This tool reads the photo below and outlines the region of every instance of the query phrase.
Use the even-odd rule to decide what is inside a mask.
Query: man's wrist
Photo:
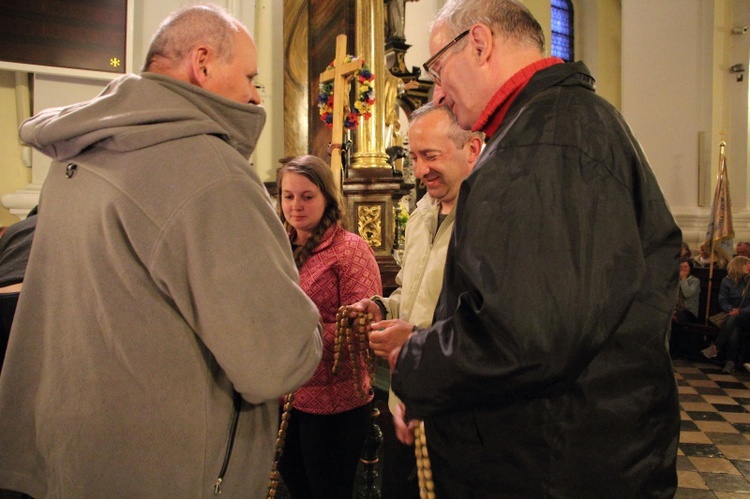
[[[384,319],[387,317],[387,310],[384,304],[380,298],[380,297],[376,296],[372,298],[372,300],[378,307],[381,313],[381,318]]]

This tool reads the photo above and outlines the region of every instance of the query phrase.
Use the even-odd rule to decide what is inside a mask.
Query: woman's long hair
[[[330,168],[325,161],[316,156],[310,155],[302,155],[293,159],[277,170],[277,181],[278,193],[277,208],[278,214],[292,242],[296,236],[296,231],[285,218],[282,207],[282,186],[283,178],[286,173],[296,173],[304,176],[320,189],[326,201],[326,206],[320,222],[306,242],[294,251],[294,261],[299,270],[319,243],[327,229],[343,219],[342,203],[341,198],[335,186],[333,176]]]
[[[730,260],[727,266],[727,275],[735,284],[739,284],[745,277],[745,275],[743,271],[743,267],[748,263],[750,263],[750,258],[743,256],[736,256]]]

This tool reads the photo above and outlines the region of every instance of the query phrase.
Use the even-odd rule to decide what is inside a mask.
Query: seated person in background
[[[25,273],[37,220],[37,208],[34,208],[25,219],[8,227],[0,239],[0,293],[16,292],[20,290],[20,286],[24,278]]]
[[[674,357],[680,339],[680,335],[683,331],[685,326],[691,323],[696,323],[699,310],[700,280],[691,274],[693,267],[693,260],[688,257],[682,257],[680,261],[679,283],[678,290],[678,298],[673,315],[670,339],[670,352]]]
[[[719,303],[721,308],[728,316],[721,329],[716,341],[702,351],[703,355],[709,359],[717,357],[719,352],[726,343],[727,347],[723,372],[729,373],[734,372],[739,348],[739,333],[736,329],[736,321],[738,317],[750,314],[750,300],[746,299],[748,275],[750,275],[750,257],[738,256],[729,261],[727,268],[727,275],[721,282],[719,294]]]
[[[680,258],[690,258],[692,257],[692,253],[688,244],[689,243],[687,243],[683,241],[681,247]]]
[[[694,260],[694,266],[700,268],[707,268],[710,266],[711,258],[711,250],[710,246],[708,242],[704,242],[699,249],[699,254]],[[727,264],[726,260],[718,255],[713,255],[715,268],[726,268]]]
[[[699,254],[694,259],[694,266],[697,267],[704,268],[709,266],[711,259],[710,251],[708,243],[703,243],[699,248]]]
[[[37,209],[33,208],[27,218],[8,227],[0,238],[0,371],[2,366],[19,295],[25,274],[37,220]]]
[[[742,241],[741,241],[737,243],[736,247],[735,256],[741,256],[750,257],[750,243]]]
[[[745,339],[750,331],[750,314],[741,314],[736,317],[734,324],[734,333],[739,338],[738,342],[742,345],[744,343],[741,340],[744,335]],[[743,368],[750,373],[750,362],[743,362]],[[742,353],[745,353],[744,357],[747,359],[747,347],[737,349]],[[747,344],[745,340],[745,345]]]
[[[317,306],[323,326],[323,356],[311,379],[295,392],[283,451],[279,463],[279,471],[293,498],[351,498],[358,463],[370,425],[370,404],[373,394],[365,358],[353,358],[344,346],[339,369],[333,375],[336,323],[336,316],[340,307],[382,292],[380,273],[372,249],[359,235],[346,231],[340,224],[343,206],[329,166],[319,157],[308,155],[294,158],[278,170],[277,181],[279,194],[278,213],[287,231],[300,277],[300,286]]]

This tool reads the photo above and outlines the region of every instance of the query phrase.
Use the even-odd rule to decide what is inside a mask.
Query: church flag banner
[[[726,144],[723,140],[720,144],[718,179],[713,201],[711,215],[706,236],[707,242],[712,249],[717,258],[728,262],[732,257],[733,251],[733,242],[734,234],[731,210],[731,203],[725,151]]]

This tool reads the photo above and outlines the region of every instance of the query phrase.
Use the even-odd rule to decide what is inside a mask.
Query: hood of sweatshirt
[[[56,160],[63,161],[78,155],[87,148],[96,147],[123,152],[135,150],[172,140],[197,135],[211,134],[222,138],[247,159],[252,154],[266,119],[265,110],[260,106],[236,102],[188,83],[166,76],[153,73],[144,73],[140,75],[129,74],[114,80],[94,99],[69,106],[48,109],[23,122],[20,128],[20,139]]]

